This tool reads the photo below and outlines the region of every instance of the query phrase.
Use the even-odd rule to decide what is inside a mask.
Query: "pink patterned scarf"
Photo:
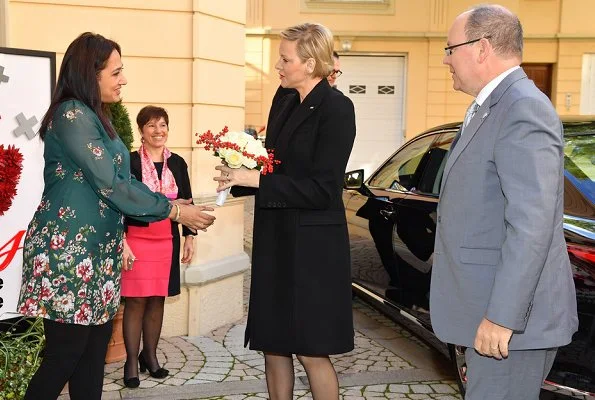
[[[164,148],[163,155],[164,161],[161,176],[161,180],[159,180],[156,168],[148,153],[143,145],[138,150],[141,158],[142,182],[150,188],[154,192],[162,193],[171,199],[177,199],[178,189],[173,174],[167,165],[167,159],[171,156],[171,152],[168,148]]]

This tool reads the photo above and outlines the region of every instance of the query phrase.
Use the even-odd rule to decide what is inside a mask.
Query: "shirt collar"
[[[483,103],[489,96],[496,87],[510,74],[516,70],[520,68],[520,66],[515,66],[505,71],[492,80],[486,85],[484,87],[479,93],[475,100],[480,107]]]

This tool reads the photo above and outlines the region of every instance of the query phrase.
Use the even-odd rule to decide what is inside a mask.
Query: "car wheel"
[[[465,353],[466,347],[452,344],[448,344],[448,348],[451,362],[455,371],[455,376],[462,396],[464,397],[466,389],[466,383],[467,381],[466,372]]]

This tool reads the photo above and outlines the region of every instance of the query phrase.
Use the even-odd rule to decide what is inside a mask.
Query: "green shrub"
[[[39,366],[41,362],[40,353],[44,347],[45,341],[43,329],[43,318],[35,319],[21,319],[5,332],[0,332],[0,400],[18,400],[23,398],[27,389],[29,382]],[[26,324],[25,329],[16,329],[17,324],[21,325]]]
[[[112,117],[112,123],[115,130],[129,151],[131,150],[133,141],[133,132],[128,111],[126,107],[120,102],[110,104],[110,110]]]

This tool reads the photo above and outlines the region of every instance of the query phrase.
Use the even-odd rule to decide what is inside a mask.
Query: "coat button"
[[[441,223],[441,216],[438,216],[438,220],[437,218],[438,223]]]

